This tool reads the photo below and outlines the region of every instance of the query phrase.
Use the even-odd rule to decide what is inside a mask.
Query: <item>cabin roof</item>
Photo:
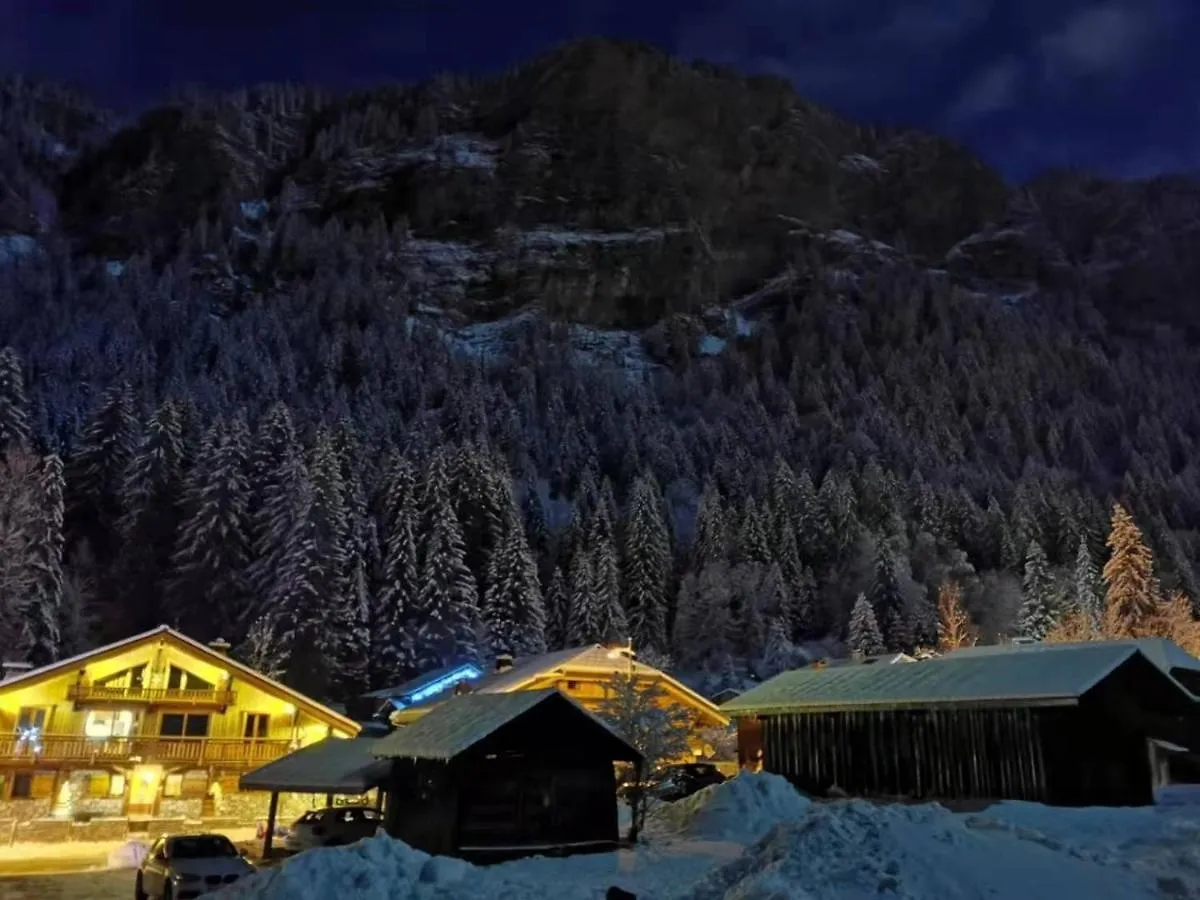
[[[542,704],[553,702],[566,703],[575,715],[585,717],[617,741],[627,755],[620,757],[633,761],[640,758],[638,751],[615,729],[556,689],[517,691],[509,693],[480,693],[455,696],[438,705],[412,724],[403,726],[375,742],[373,752],[377,757],[423,759],[448,761],[460,755],[502,728]]]
[[[491,672],[467,681],[473,693],[507,693],[522,690],[524,686],[554,672],[587,674],[596,673],[609,673],[618,668],[645,677],[658,679],[683,696],[696,707],[703,710],[718,721],[725,722],[726,718],[717,705],[665,672],[629,657],[625,648],[611,648],[596,644],[591,646],[570,648],[516,659],[511,667],[499,672]],[[389,700],[406,697],[425,686],[431,685],[462,668],[464,663],[431,672],[396,687],[372,692],[366,696],[375,699]],[[436,693],[404,705],[409,708],[434,705],[445,699],[445,694]]]
[[[822,710],[909,707],[940,705],[1049,705],[1075,702],[1132,658],[1144,655],[1138,647],[1126,642],[1093,642],[1050,653],[1028,653],[1024,651],[965,653],[903,665],[850,666],[822,669],[803,669],[786,672],[743,694],[721,707],[731,716]],[[1172,678],[1171,682],[1187,697],[1192,696]]]
[[[357,795],[380,785],[389,774],[389,763],[374,756],[373,749],[378,737],[339,738],[329,737],[295,751],[241,776],[239,789],[289,792]]]
[[[166,625],[161,625],[155,628],[11,677],[0,682],[0,694],[13,688],[31,685],[41,680],[121,653],[160,638],[164,638],[209,663],[223,668],[227,668],[258,684],[267,691],[287,698],[326,721],[355,735],[361,727],[350,718],[212,648]]]

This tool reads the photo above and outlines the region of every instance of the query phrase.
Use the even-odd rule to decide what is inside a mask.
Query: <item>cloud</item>
[[[946,118],[949,124],[960,124],[977,119],[1008,109],[1014,105],[1026,76],[1027,66],[1023,60],[1013,57],[1006,57],[979,71],[967,81],[946,113]]]
[[[1041,38],[1039,49],[1046,76],[1052,79],[1114,76],[1128,72],[1143,63],[1158,44],[1168,36],[1183,10],[1168,0],[1113,0],[1079,10]]]
[[[802,91],[822,99],[850,103],[900,96],[912,90],[913,80],[930,77],[930,62],[943,49],[957,44],[985,24],[997,0],[863,0],[854,4],[838,0],[723,0],[721,5],[703,15],[687,20],[676,34],[676,51],[685,57],[706,59],[788,78]]]

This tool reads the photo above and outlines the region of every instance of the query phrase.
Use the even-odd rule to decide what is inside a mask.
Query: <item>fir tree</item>
[[[700,496],[692,544],[691,563],[692,569],[696,571],[729,558],[729,531],[724,509],[724,503],[714,483],[710,480],[705,482]]]
[[[481,613],[492,655],[507,653],[517,656],[538,654],[546,651],[546,619],[535,560],[527,543],[522,522],[514,514],[506,524],[504,536],[493,552],[489,565],[488,584],[484,594]]]
[[[197,463],[184,482],[183,503],[184,515],[172,557],[175,573],[168,586],[166,606],[169,621],[197,639],[210,639],[237,632],[236,626],[245,618],[247,597],[246,568],[250,561],[247,470],[247,436],[243,422],[236,418],[230,424],[214,423],[204,438]]]
[[[477,582],[466,563],[466,548],[451,494],[451,482],[445,454],[434,455],[425,474],[421,513],[420,576],[414,614],[417,625],[418,667],[423,670],[434,669],[478,657],[477,630],[479,619]]]
[[[859,594],[852,609],[848,627],[847,644],[852,654],[863,657],[878,655],[884,652],[885,646],[876,617],[875,610],[864,594]]]
[[[666,593],[671,561],[671,550],[667,525],[663,516],[661,496],[657,485],[649,475],[635,479],[623,533],[622,582],[631,637],[638,648],[665,651],[667,647],[666,632]]]
[[[414,472],[407,460],[397,459],[390,468],[385,489],[384,526],[387,530],[383,539],[382,566],[372,619],[372,630],[377,648],[371,655],[371,683],[379,685],[396,684],[415,676],[416,654],[413,637],[419,580],[419,561],[417,551],[417,510]]]
[[[42,459],[37,472],[37,506],[32,523],[34,527],[29,544],[29,592],[25,615],[25,650],[28,661],[39,668],[60,658],[64,615],[63,590],[63,554],[64,482],[62,462],[58,456],[52,455]]]
[[[741,563],[768,565],[774,560],[763,511],[755,502],[751,501],[743,506],[736,548],[736,560]]]
[[[611,526],[607,524],[607,514],[601,511],[604,507],[599,507],[590,532],[590,556],[593,600],[597,615],[597,641],[606,644],[621,643],[629,639],[628,625],[621,599],[621,590],[619,572],[619,561],[611,534]]]
[[[561,649],[568,646],[567,631],[570,606],[570,595],[566,578],[560,566],[555,566],[545,593],[544,604],[547,622],[547,645],[549,649]]]
[[[876,554],[872,580],[866,595],[875,613],[876,623],[880,625],[885,648],[893,652],[906,651],[911,645],[913,636],[906,603],[900,587],[900,565],[895,551],[890,541],[884,540],[879,542]]]
[[[581,549],[572,555],[569,582],[569,600],[565,628],[565,646],[570,647],[584,646],[602,640],[602,613],[597,604],[598,595],[594,588],[594,572],[590,554]]]
[[[182,515],[180,499],[183,482],[184,445],[181,418],[176,404],[169,399],[162,403],[148,421],[137,450],[126,472],[123,491],[125,511],[117,526],[123,543],[116,564],[125,599],[126,625],[135,631],[148,630],[163,621],[162,597],[165,581],[171,574],[171,552]]]
[[[1022,585],[1022,601],[1018,616],[1018,626],[1023,636],[1038,640],[1042,640],[1054,625],[1054,613],[1053,582],[1050,576],[1048,562],[1040,544],[1033,540],[1028,548]]]
[[[1102,615],[1100,583],[1100,579],[1086,538],[1081,537],[1077,549],[1072,586],[1072,605],[1074,609],[1087,617],[1095,627],[1099,627]]]
[[[22,363],[12,347],[0,348],[0,455],[10,452],[30,449],[30,429],[28,419],[28,409]]]
[[[1143,538],[1140,530],[1123,506],[1116,504],[1113,509],[1109,534],[1106,542],[1111,554],[1103,569],[1102,576],[1106,586],[1105,615],[1113,630],[1123,635],[1137,634],[1154,615],[1158,600],[1158,590],[1153,569],[1153,557]]]

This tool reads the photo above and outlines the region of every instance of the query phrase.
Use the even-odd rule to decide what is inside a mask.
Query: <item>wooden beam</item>
[[[264,860],[269,859],[271,853],[273,848],[273,840],[277,817],[278,809],[279,791],[272,791],[270,798],[266,831],[264,840],[262,856]]]

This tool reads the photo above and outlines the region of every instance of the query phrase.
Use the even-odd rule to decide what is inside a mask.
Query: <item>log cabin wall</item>
[[[764,769],[787,777],[799,790],[820,795],[835,786],[854,796],[900,796],[921,800],[957,798],[1047,800],[1048,792],[1042,729],[1034,709],[1005,707],[1001,708],[955,708],[836,711],[763,716]]]

